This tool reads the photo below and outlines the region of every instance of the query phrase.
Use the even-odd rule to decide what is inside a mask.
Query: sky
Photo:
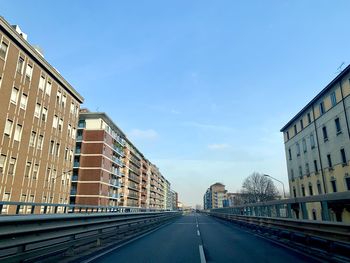
[[[165,1],[148,0],[130,1],[85,1],[81,0],[39,1],[0,0],[1,6],[0,14],[12,24],[18,24],[27,35],[29,43],[42,47],[46,58],[85,99],[83,106],[93,111],[105,111],[150,161],[157,165],[162,173],[170,182],[173,189],[179,193],[179,200],[188,205],[202,204],[203,195],[208,187],[215,182],[223,182],[229,192],[239,191],[245,178],[254,172],[268,174],[282,181],[288,190],[288,180],[282,132],[278,131],[339,73],[338,67],[344,62],[346,67],[350,62],[349,45],[350,41],[349,20],[350,1],[300,0],[241,0],[195,1],[187,0]],[[281,185],[276,182],[276,186],[281,189]]]

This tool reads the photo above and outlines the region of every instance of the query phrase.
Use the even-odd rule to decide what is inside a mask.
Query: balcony
[[[80,167],[80,162],[76,162],[75,160],[74,165],[74,167]]]
[[[109,183],[114,186],[116,187],[120,187],[121,186],[119,181],[117,179],[113,179],[112,181],[111,179]]]
[[[117,136],[116,135],[115,139],[120,145],[125,146],[125,141],[121,138]]]
[[[109,197],[112,198],[116,198],[116,199],[120,196],[116,193],[109,193]]]
[[[76,195],[77,191],[77,189],[73,189],[75,188],[71,189],[70,194],[71,195]]]
[[[78,175],[73,175],[72,177],[72,181],[78,181]]]
[[[124,153],[119,147],[115,146],[113,146],[114,151],[116,151],[120,156],[124,157]]]
[[[112,160],[120,166],[122,167],[124,165],[123,161],[118,158],[117,158],[113,156],[112,159]]]

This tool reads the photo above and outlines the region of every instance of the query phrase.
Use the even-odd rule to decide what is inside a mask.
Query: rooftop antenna
[[[336,71],[337,74],[341,72],[342,70],[342,68],[345,64],[345,62],[342,62],[340,66],[337,68],[337,73]]]

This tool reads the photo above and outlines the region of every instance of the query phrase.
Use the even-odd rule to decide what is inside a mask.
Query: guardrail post
[[[270,206],[266,206],[267,210],[267,215],[268,217],[272,217],[271,208]]]
[[[277,218],[281,217],[280,212],[280,205],[275,205],[276,215],[276,217],[279,217]]]
[[[308,219],[308,214],[306,206],[306,204],[302,202],[300,203],[299,203],[301,211],[302,211],[302,218],[304,219]]]
[[[287,216],[288,218],[292,218],[292,211],[291,204],[287,204]]]
[[[322,220],[325,221],[330,221],[329,211],[328,208],[328,202],[326,201],[321,201],[321,210]]]

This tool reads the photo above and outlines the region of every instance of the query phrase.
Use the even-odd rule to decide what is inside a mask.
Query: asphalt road
[[[183,216],[172,223],[158,230],[95,260],[94,263],[110,263],[119,262],[123,263],[146,262],[189,262],[193,263],[216,262],[237,262],[241,263],[248,262],[267,262],[286,263],[291,262],[295,263],[300,262],[317,262],[312,259],[280,246],[245,231],[233,225],[211,217],[198,214],[192,214]]]

